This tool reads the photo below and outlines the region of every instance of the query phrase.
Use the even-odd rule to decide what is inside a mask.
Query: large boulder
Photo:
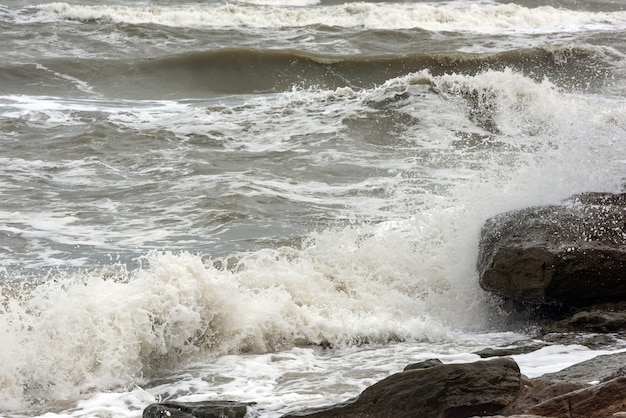
[[[626,300],[626,194],[588,193],[571,197],[562,204],[528,208],[502,214],[488,220],[482,230],[477,268],[480,275],[480,284],[484,289],[510,300],[528,304],[579,307],[597,303]]]
[[[335,417],[349,418],[382,417],[395,417],[446,418],[493,415],[498,412],[515,400],[521,388],[522,378],[517,364],[510,358],[499,359],[462,364],[447,364],[418,369],[407,370],[390,376],[365,389],[354,401],[342,405],[319,409],[315,411],[305,411],[289,414],[284,417],[330,418]]]

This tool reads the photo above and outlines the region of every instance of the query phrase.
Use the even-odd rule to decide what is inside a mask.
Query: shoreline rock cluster
[[[488,220],[482,228],[478,266],[481,287],[499,297],[508,308],[544,324],[538,336],[511,347],[497,347],[476,352],[484,360],[463,364],[443,364],[436,359],[411,365],[365,389],[358,397],[338,405],[289,413],[282,418],[308,417],[313,418],[415,417],[420,418],[465,418],[483,416],[518,418],[626,418],[626,352],[600,356],[558,372],[531,379],[521,374],[518,365],[508,356],[532,351],[551,344],[581,344],[592,348],[615,347],[626,340],[626,194],[587,193],[570,197],[561,204],[529,208],[502,214]],[[143,418],[200,418],[257,416],[246,403],[217,401],[190,404],[172,402],[149,405],[144,411]]]

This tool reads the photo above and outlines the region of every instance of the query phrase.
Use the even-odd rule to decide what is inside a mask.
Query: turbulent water
[[[490,215],[530,205],[553,203],[580,191],[622,191],[626,176],[626,6],[622,0],[483,1],[343,2],[339,0],[74,1],[59,3],[5,0],[0,5],[0,413],[6,416],[139,417],[145,406],[160,399],[187,400],[227,399],[256,402],[250,416],[275,417],[295,409],[342,401],[359,393],[364,387],[416,360],[435,357],[449,362],[475,360],[472,350],[524,337],[506,330],[507,313],[479,288],[475,265],[480,226]],[[530,377],[597,355],[578,346],[517,358]]]

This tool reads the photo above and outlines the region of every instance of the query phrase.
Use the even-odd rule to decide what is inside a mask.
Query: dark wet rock
[[[482,229],[478,263],[481,287],[495,294],[523,304],[577,307],[606,302],[626,301],[626,194],[586,193],[567,199],[563,204],[528,208],[502,214],[488,220]]]
[[[540,416],[536,415],[520,414],[516,414],[512,415],[507,415],[505,416],[501,415],[497,415],[490,417],[493,418],[549,418],[547,417]]]
[[[551,417],[570,417],[603,418],[611,417],[614,413],[626,412],[626,377],[620,377],[609,381],[571,392],[549,399],[535,406],[528,409],[526,413],[546,416]]]
[[[143,418],[244,418],[248,412],[248,408],[253,404],[230,401],[206,401],[204,402],[165,402],[152,404],[145,408],[143,412]]]
[[[523,340],[507,346],[499,347],[489,347],[473,353],[478,355],[482,358],[501,357],[524,354],[530,353],[548,345],[546,342],[538,340]]]
[[[595,305],[581,309],[568,317],[544,326],[536,338],[551,344],[578,344],[586,346],[592,349],[613,348],[624,344],[626,337],[626,302]]]
[[[615,348],[623,344],[623,342],[617,335],[609,334],[594,334],[574,332],[568,332],[564,333],[548,333],[537,337],[544,341],[550,345],[560,344],[561,345],[581,345],[594,350]]]
[[[626,301],[623,302],[595,305],[581,309],[570,317],[551,324],[543,329],[543,333],[555,333],[578,332],[582,331],[594,333],[613,333],[622,332],[626,333]]]
[[[284,417],[299,417],[320,418],[341,417],[346,418],[355,417],[415,417],[426,418],[482,416],[495,414],[515,400],[521,387],[521,376],[518,365],[510,358],[499,358],[494,360],[463,364],[445,364],[422,369],[415,369],[395,374],[367,388],[353,401],[340,405],[289,414]]]
[[[420,362],[407,365],[403,370],[404,371],[422,369],[424,369],[444,364],[438,359],[428,359]]]

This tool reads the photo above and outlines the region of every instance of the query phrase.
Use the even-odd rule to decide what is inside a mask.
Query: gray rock
[[[441,365],[444,363],[437,359],[428,359],[420,362],[407,365],[403,370],[404,371],[422,369],[424,369],[436,366]]]
[[[623,341],[617,335],[611,334],[595,334],[576,332],[566,332],[562,333],[557,332],[553,333],[546,333],[538,337],[550,345],[560,344],[561,345],[581,345],[593,350],[608,349],[614,349],[623,346]]]
[[[521,388],[521,375],[517,365],[511,358],[500,358],[493,360],[462,364],[447,364],[401,372],[380,381],[364,390],[354,401],[313,411],[304,411],[288,414],[283,418],[292,417],[327,418],[333,417],[352,418],[377,417],[446,418],[492,415],[497,413],[516,398]]]
[[[248,408],[251,404],[232,401],[206,401],[204,402],[165,402],[152,404],[144,409],[142,417],[145,418],[244,418],[248,412]]]
[[[523,354],[526,354],[537,350],[547,345],[547,343],[539,340],[523,340],[507,346],[497,347],[489,347],[473,353],[478,355],[482,358],[501,357]]]
[[[592,382],[593,381],[604,381],[623,376],[624,365],[626,365],[626,353],[618,353],[614,354],[602,355],[596,357],[574,365],[560,371],[541,376],[547,379],[554,379],[570,381]]]
[[[588,193],[572,197],[560,205],[534,207],[502,214],[488,220],[482,230],[477,267],[480,275],[480,286],[497,295],[523,303],[580,307],[597,303],[626,300],[626,194]]]

